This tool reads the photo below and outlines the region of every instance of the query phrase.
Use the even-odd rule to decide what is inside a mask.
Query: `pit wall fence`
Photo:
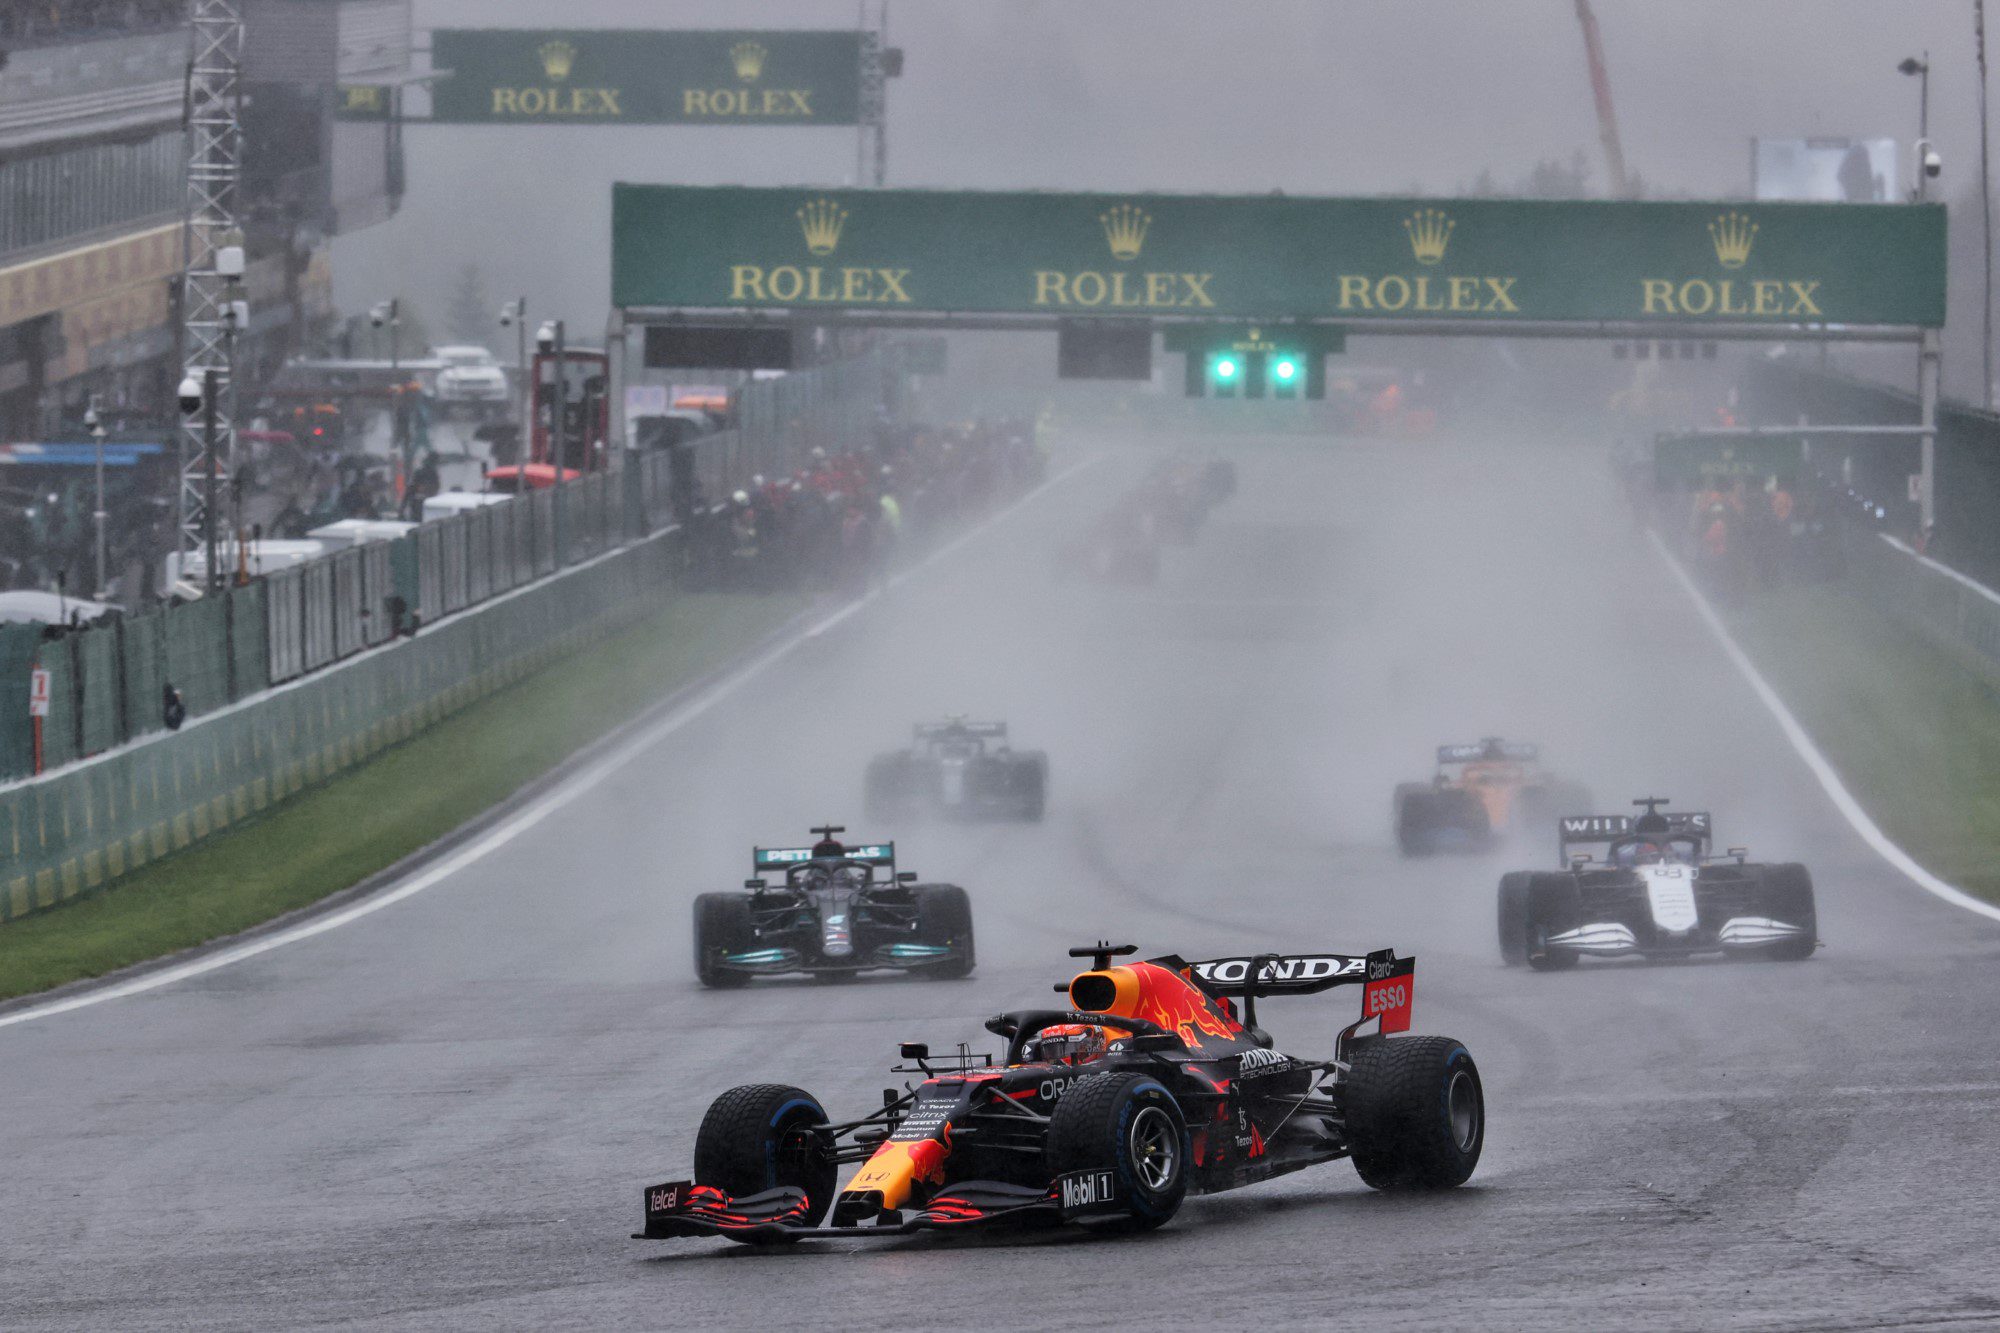
[[[185,848],[365,759],[675,597],[686,554],[675,516],[695,503],[690,490],[723,497],[758,472],[776,475],[800,465],[815,444],[837,450],[859,445],[883,400],[886,360],[877,354],[755,386],[743,396],[751,425],[704,437],[675,451],[628,452],[623,467],[423,525],[403,538],[346,549],[202,598],[52,637],[38,624],[0,627],[0,923],[89,893],[161,856]],[[31,672],[49,672],[48,709],[37,740],[29,706]],[[186,711],[180,729],[169,729],[164,695],[171,684]]]

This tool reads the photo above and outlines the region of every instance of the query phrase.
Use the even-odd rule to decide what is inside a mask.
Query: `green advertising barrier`
[[[1488,322],[1546,321],[1941,326],[1945,310],[1945,209],[1940,205],[1312,198],[699,187],[617,184],[613,198],[613,304],[629,309],[837,309],[908,313]]]
[[[447,74],[433,87],[433,121],[462,123],[854,125],[860,109],[860,36],[855,31],[730,31],[438,29],[432,33],[432,64]],[[349,115],[376,115],[374,100],[361,96],[362,109]]]

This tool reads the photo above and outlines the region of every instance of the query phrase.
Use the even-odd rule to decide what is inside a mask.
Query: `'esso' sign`
[[[1363,994],[1363,1019],[1380,1019],[1379,1031],[1384,1034],[1408,1031],[1411,1023],[1414,988],[1414,958],[1382,959],[1371,957],[1368,964],[1368,977]]]

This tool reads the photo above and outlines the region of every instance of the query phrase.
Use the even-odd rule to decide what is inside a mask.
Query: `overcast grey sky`
[[[1451,193],[1488,168],[1504,183],[1542,159],[1584,151],[1603,182],[1587,67],[1572,0],[992,0],[891,0],[891,42],[907,50],[907,75],[889,86],[890,185],[1347,194]],[[1915,136],[1918,83],[1895,70],[1901,57],[1930,49],[1933,134],[1946,158],[1951,197],[1975,178],[1978,152],[1971,0],[1596,0],[1628,163],[1657,192],[1724,197],[1746,193],[1751,135]],[[336,295],[346,310],[397,292],[436,312],[457,266],[478,262],[498,299],[525,291],[537,311],[558,310],[583,328],[601,328],[608,296],[608,201],[612,181],[832,185],[852,183],[854,130],[763,127],[620,128],[412,126],[407,133],[410,189],[400,218],[336,243]],[[419,27],[853,27],[852,0],[415,0]]]

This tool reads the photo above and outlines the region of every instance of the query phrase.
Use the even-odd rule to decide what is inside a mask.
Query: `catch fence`
[[[203,598],[64,633],[29,624],[0,627],[0,917],[2,921],[57,904],[241,819],[378,751],[672,594],[686,558],[676,518],[747,483],[752,473],[791,471],[816,444],[843,449],[859,442],[885,395],[886,361],[877,355],[752,386],[742,399],[744,425],[667,450],[627,453],[623,467],[423,524],[402,538],[344,549]],[[30,719],[30,678],[47,671],[48,714]],[[182,730],[169,728],[168,687],[186,713]]]

